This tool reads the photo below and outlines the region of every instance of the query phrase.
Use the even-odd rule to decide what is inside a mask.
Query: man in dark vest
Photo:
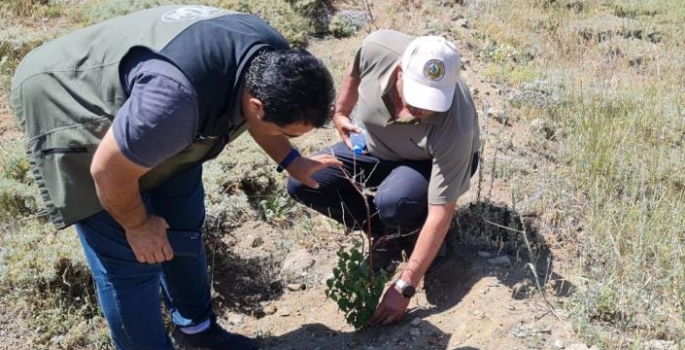
[[[196,254],[175,255],[168,237],[176,231],[200,232],[204,218],[204,193],[201,179],[202,163],[217,156],[225,146],[246,130],[270,157],[279,163],[278,171],[287,170],[291,176],[314,188],[318,185],[311,175],[324,167],[342,164],[332,157],[301,158],[287,140],[321,126],[330,118],[334,92],[331,76],[322,63],[304,50],[292,50],[280,34],[256,17],[205,6],[167,6],[142,11],[112,19],[51,41],[30,53],[21,63],[12,81],[12,104],[26,134],[29,159],[50,219],[59,228],[75,225],[97,286],[100,303],[117,349],[173,349],[172,341],[166,334],[160,308],[160,284],[175,327],[173,335],[179,344],[211,349],[257,349],[257,341],[225,331],[218,326],[212,309],[204,246],[200,244]]]

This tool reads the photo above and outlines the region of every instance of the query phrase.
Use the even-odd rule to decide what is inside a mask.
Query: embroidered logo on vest
[[[176,22],[189,21],[201,19],[205,19],[220,16],[229,12],[225,10],[208,6],[185,6],[171,10],[163,14],[161,18],[162,22]]]

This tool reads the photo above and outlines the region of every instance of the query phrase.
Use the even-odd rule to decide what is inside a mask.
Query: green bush
[[[129,13],[164,5],[184,4],[188,1],[176,0],[101,0],[88,3],[77,10],[73,17],[84,25],[91,25],[115,17],[125,15]],[[208,1],[204,1],[206,4]]]
[[[310,19],[313,29],[312,34],[320,36],[328,32],[329,19],[332,7],[331,0],[287,0],[296,13],[305,18]]]
[[[0,13],[7,13],[16,15],[21,16],[29,16],[33,15],[43,7],[47,6],[49,4],[49,0],[3,0],[0,4]]]
[[[253,0],[205,0],[198,2],[203,5],[212,6],[258,15],[283,34],[288,41],[295,46],[306,47],[309,36],[327,30],[328,6],[327,1],[321,0],[277,0],[268,2]],[[157,6],[175,4],[183,4],[188,2],[180,0],[116,0],[112,1],[99,1],[87,4],[73,16],[85,25],[96,23],[117,16]]]
[[[14,142],[0,146],[0,222],[20,219],[25,216],[37,213],[40,209],[40,203],[38,199],[38,190],[33,184],[33,179],[30,173],[30,166],[28,161],[23,152],[23,148],[19,142]]]
[[[28,28],[20,26],[9,26],[0,31],[0,75],[12,76],[14,70],[23,57],[36,47],[62,33],[61,29],[54,31],[47,32],[38,29]]]
[[[296,203],[289,196],[283,188],[275,193],[261,198],[256,198],[258,207],[262,220],[271,224],[282,225],[286,224],[290,216],[297,211]]]
[[[40,209],[40,204],[37,200],[37,190],[33,187],[14,180],[0,178],[0,221],[13,220],[24,217],[28,215],[37,213]]]
[[[77,237],[73,230],[55,232],[51,224],[39,222],[35,220],[28,220],[21,223],[4,227],[1,238],[3,247],[0,251],[0,294],[9,311],[30,319],[32,323],[34,346],[52,344],[49,348],[70,348],[77,344],[92,344],[96,342],[94,338],[103,338],[103,322],[97,322],[100,318],[95,295],[94,285]]]
[[[220,2],[221,7],[257,15],[263,19],[280,32],[293,46],[306,47],[310,36],[315,30],[312,20],[299,13],[286,0],[277,0],[268,2],[253,0],[227,0]]]
[[[356,34],[358,30],[357,26],[349,19],[339,14],[335,14],[331,19],[329,25],[329,30],[334,37],[339,38],[343,38],[350,37]]]

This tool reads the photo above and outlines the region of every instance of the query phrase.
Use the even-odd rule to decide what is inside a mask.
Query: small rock
[[[291,314],[290,310],[286,308],[280,310],[279,315],[285,317],[290,316]]]
[[[557,339],[558,340],[555,340],[553,344],[553,348],[558,350],[565,349],[565,347],[562,341]]]
[[[410,331],[410,335],[413,337],[419,337],[421,334],[420,330],[417,328],[412,328]]]
[[[304,249],[302,249],[290,253],[286,257],[283,263],[280,274],[281,277],[286,284],[295,283],[302,283],[307,275],[308,270],[315,262],[311,254]]]
[[[520,338],[522,339],[527,337],[533,333],[530,327],[523,324],[519,324],[512,332],[512,333],[515,337]]]
[[[589,348],[584,344],[574,344],[570,345],[565,349],[570,350],[587,350],[591,349]]]
[[[259,237],[257,237],[252,241],[251,246],[254,248],[261,246],[264,242],[263,238]]]
[[[276,306],[272,305],[268,305],[264,307],[263,310],[266,316],[267,315],[271,315],[275,314],[277,310],[278,310]]]
[[[504,255],[505,256],[501,256],[494,258],[488,259],[487,261],[490,265],[498,267],[511,267],[512,265],[510,258],[508,256]]]
[[[516,310],[516,307],[513,305],[509,305],[509,310],[513,310],[512,311]]]
[[[530,124],[530,128],[531,132],[543,135],[546,139],[551,139],[554,137],[555,131],[545,120],[538,118],[532,120]]]
[[[229,318],[229,324],[235,326],[239,326],[243,324],[245,317],[244,315],[236,315],[234,318],[233,316]]]
[[[417,318],[415,318],[410,322],[411,326],[416,327],[418,327],[421,323],[422,322],[421,318],[415,317]]]
[[[485,251],[478,251],[478,255],[482,258],[490,258],[494,255],[489,252]]]
[[[566,2],[565,6],[568,10],[572,10],[576,13],[581,13],[585,7],[585,4],[581,1],[570,0],[566,0]]]
[[[306,284],[302,283],[295,283],[293,284],[287,284],[286,288],[291,291],[296,291],[305,290],[306,288]]]
[[[472,92],[471,90],[472,95],[478,95],[479,93],[479,89],[474,87],[473,89],[472,87]]]
[[[461,27],[465,29],[469,29],[471,28],[471,24],[467,19],[463,18],[462,18],[455,21],[454,24],[455,27]]]
[[[509,121],[506,113],[497,109],[493,108],[490,108],[487,112],[487,117],[492,118],[498,122],[504,125],[509,125]]]
[[[485,314],[484,312],[480,310],[477,310],[473,312],[473,314],[476,318],[480,319],[484,319],[485,318]]]

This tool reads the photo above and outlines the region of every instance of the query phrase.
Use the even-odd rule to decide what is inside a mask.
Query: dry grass
[[[509,109],[511,113],[523,119],[541,118],[555,129],[554,142],[546,142],[556,160],[553,172],[542,169],[530,181],[537,181],[551,207],[537,207],[542,215],[550,211],[581,218],[572,229],[579,231],[570,235],[579,245],[580,261],[576,278],[579,289],[575,296],[574,321],[583,336],[607,348],[638,348],[644,341],[652,339],[681,340],[685,334],[685,249],[685,194],[682,143],[685,138],[683,61],[676,47],[682,47],[684,11],[679,1],[518,1],[514,7],[509,1],[470,1],[478,37],[473,38],[491,78],[511,88],[521,89],[533,79],[521,79],[521,69],[532,72],[531,76],[547,85],[547,94],[557,94],[558,103],[551,105],[528,100]],[[527,51],[535,53],[533,59],[525,60]],[[531,141],[529,147],[544,146]],[[567,200],[555,199],[565,193]]]
[[[513,142],[491,133],[488,139],[497,150],[481,167],[492,179],[508,179],[513,189],[512,202],[539,216],[548,240],[578,255],[577,270],[571,281],[578,287],[570,307],[576,329],[590,342],[607,349],[639,349],[648,339],[685,339],[685,151],[685,65],[680,48],[685,44],[685,9],[679,0],[523,0],[515,2],[501,0],[427,1],[367,1],[340,2],[340,8],[371,9],[376,20],[364,29],[393,28],[412,34],[441,34],[456,40],[478,62],[476,74],[499,87],[503,94],[481,99],[500,102],[508,118],[524,125],[534,121],[539,125],[513,141],[520,153],[502,158]],[[100,347],[105,337],[101,320],[92,309],[92,287],[82,273],[85,268],[74,235],[53,233],[41,220],[31,217],[36,211],[30,179],[23,177],[19,150],[4,143],[0,153],[0,199],[4,200],[0,217],[0,290],[19,317],[41,321],[34,337],[41,346]],[[243,221],[260,217],[288,223],[303,213],[290,211],[289,204],[277,201],[284,178],[273,176],[272,165],[249,142],[231,145],[244,156],[240,159],[222,158],[207,167],[208,213],[221,219],[220,231],[233,229]],[[47,11],[44,7],[2,9],[3,17],[0,38],[0,75],[7,76],[25,51],[53,35],[30,26],[37,36],[15,37],[19,45],[8,49],[5,28],[18,28],[5,14],[23,13],[25,23],[59,10],[80,25],[125,12],[170,1],[120,1],[79,6],[67,5]],[[310,49],[325,61],[338,81],[364,35],[330,42],[312,40]],[[290,13],[255,2],[252,10],[277,21],[298,40],[311,40],[300,31],[313,27]],[[335,132],[328,130],[296,141],[304,152],[318,150],[325,135],[327,145],[335,139]],[[206,0],[201,3],[244,6],[247,2]],[[291,229],[309,236],[308,219]],[[473,29],[466,31],[453,27],[463,17]],[[493,184],[483,186],[483,198],[489,199]],[[25,217],[21,225],[5,225]],[[93,329],[99,330],[95,338],[86,335]]]

